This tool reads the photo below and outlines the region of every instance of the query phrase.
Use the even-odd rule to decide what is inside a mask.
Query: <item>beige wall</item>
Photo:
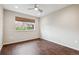
[[[0,50],[2,46],[3,36],[3,9],[0,5]]]
[[[17,42],[24,41],[32,39],[39,38],[39,30],[38,19],[32,16],[27,15],[18,13],[16,12],[14,12],[6,10],[4,12],[4,40],[3,44],[8,44]],[[35,30],[33,31],[16,31],[15,26],[16,28],[15,21],[15,16],[17,16],[27,18],[31,18],[35,19],[35,23],[36,21],[35,26]]]
[[[41,38],[54,42],[68,47],[79,50],[79,5],[74,5],[67,7],[55,12],[48,15],[42,18],[40,22],[41,34]]]

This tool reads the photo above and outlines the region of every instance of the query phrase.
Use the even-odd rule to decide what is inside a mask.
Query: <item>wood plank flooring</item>
[[[36,40],[35,40],[24,42],[17,43],[3,46],[1,53],[1,55],[79,55],[79,51],[74,50],[70,48],[65,47],[52,42],[47,41],[42,39],[38,39]]]

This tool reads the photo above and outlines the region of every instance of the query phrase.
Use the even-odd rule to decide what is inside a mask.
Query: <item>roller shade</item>
[[[15,17],[16,21],[28,22],[36,23],[35,22],[35,20],[33,19],[27,18],[19,17]]]

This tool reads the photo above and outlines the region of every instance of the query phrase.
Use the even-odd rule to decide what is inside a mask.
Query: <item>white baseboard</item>
[[[31,39],[25,40],[13,41],[5,43],[3,43],[3,45],[14,44],[15,43],[27,41],[32,40],[38,39],[39,38],[35,38]]]

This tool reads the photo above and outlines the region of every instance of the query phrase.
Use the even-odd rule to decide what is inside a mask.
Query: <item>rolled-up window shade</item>
[[[16,17],[16,21],[28,22],[36,23],[35,22],[35,20],[33,19],[28,18]]]

